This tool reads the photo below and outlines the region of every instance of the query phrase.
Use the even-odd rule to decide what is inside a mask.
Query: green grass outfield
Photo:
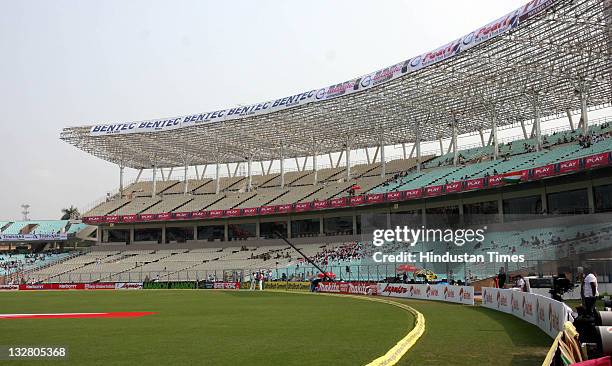
[[[110,312],[115,311],[153,311],[159,313],[141,318],[93,319],[36,319],[0,320],[0,345],[65,345],[69,347],[70,361],[5,361],[0,364],[19,365],[206,365],[363,365],[382,355],[412,328],[414,320],[410,314],[400,308],[381,303],[348,298],[293,293],[201,290],[144,290],[138,291],[67,291],[0,293],[0,313]],[[552,340],[536,328],[508,315],[477,307],[422,301],[405,301],[425,315],[427,327],[425,334],[401,361],[401,365],[540,365]]]

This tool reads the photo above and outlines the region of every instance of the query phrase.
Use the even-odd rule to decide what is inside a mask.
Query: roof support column
[[[124,187],[123,185],[124,171],[124,167],[121,163],[119,166],[119,190],[120,198],[123,198]]]
[[[153,169],[152,180],[153,178],[152,187],[152,197],[155,197],[156,195],[156,171],[157,169],[154,163],[153,165]]]
[[[315,151],[313,155],[312,163],[312,167],[314,172],[313,178],[314,177],[313,181],[313,185],[316,185],[318,180],[318,176],[317,159],[317,152]]]
[[[420,122],[417,118],[415,125],[416,125],[415,135],[415,139],[416,155],[417,161],[416,166],[417,172],[420,172],[421,168],[421,145],[420,147],[421,139]]]
[[[582,125],[582,133],[584,137],[588,134],[588,130],[589,126],[588,127],[587,98],[587,87],[585,83],[582,83],[579,96],[580,96],[581,115]]]
[[[499,150],[498,147],[498,139],[496,114],[492,112],[492,129],[491,133],[493,145],[493,159],[496,160],[498,159]]]
[[[444,155],[443,138],[441,137],[439,137],[438,142],[439,140],[440,155]]]
[[[535,130],[536,146],[536,150],[541,152],[542,148],[541,127],[540,119],[541,107],[540,109],[539,101],[537,97],[535,97],[534,102],[534,120]]]
[[[453,117],[452,124],[452,135],[453,155],[453,165],[457,166],[458,162],[458,157],[457,136],[457,119],[454,115]]]
[[[281,142],[280,149],[280,172],[281,188],[282,190],[285,186],[284,167],[284,152],[283,145]]]
[[[350,167],[351,169],[350,154],[351,150],[350,147],[350,143],[349,138],[347,138],[345,147],[346,147],[345,157],[346,159],[346,174],[347,172],[346,178],[347,183],[351,178],[351,172]]]
[[[247,190],[248,191],[250,192],[252,189],[252,155],[249,155],[247,163],[247,175],[248,179]]]
[[[406,144],[404,143],[400,144],[402,145],[403,155],[403,159],[405,160],[407,159]]]
[[[484,133],[482,129],[483,128],[479,128],[479,130],[478,131],[480,136],[482,148],[483,147],[487,146],[486,145],[485,140]]]
[[[220,163],[221,162],[217,161],[216,168],[216,174],[215,181],[216,179],[215,186],[215,193],[218,194],[219,194],[220,190]]]
[[[385,149],[384,132],[381,133],[380,142],[380,149],[381,155],[380,153],[381,159],[381,178],[384,178],[386,174],[386,166],[385,153]]]
[[[184,195],[187,195],[188,191],[188,185],[189,187],[188,178],[188,167],[189,167],[187,158],[186,160],[185,158],[184,173]]]
[[[523,134],[524,139],[528,139],[529,137],[526,129],[524,120],[521,120],[520,122]]]
[[[575,130],[574,121],[573,123],[573,118],[569,109],[566,112],[566,113],[568,120],[571,131],[574,132]]]
[[[136,184],[139,180],[144,169],[142,167],[141,170],[140,168],[136,178],[135,182]]]

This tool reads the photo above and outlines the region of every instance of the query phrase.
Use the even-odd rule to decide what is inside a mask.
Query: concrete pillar
[[[247,172],[248,180],[247,191],[251,191],[252,189],[252,156],[249,156],[247,163]]]
[[[540,118],[541,112],[540,103],[539,99],[537,95],[534,95],[533,108],[534,106],[534,124],[536,143],[536,147],[537,151],[541,151],[542,149],[541,125]]]
[[[284,188],[285,184],[284,169],[284,151],[283,146],[281,143],[280,150],[280,175],[281,185],[281,189]]]
[[[314,178],[313,180],[313,184],[316,185],[318,180],[318,176],[317,159],[317,153],[313,154],[313,163],[312,163],[314,174],[313,173]]]
[[[129,230],[129,243],[132,244],[134,243],[135,237],[135,229],[132,225]]]
[[[119,179],[119,190],[120,198],[123,198],[124,187],[123,185],[124,171],[124,167],[121,165],[119,165],[119,172],[120,170]]]
[[[347,182],[350,181],[351,177],[351,172],[350,167],[351,169],[350,152],[351,152],[350,145],[348,139],[347,139],[345,156],[346,160],[346,178]]]
[[[155,197],[156,195],[156,168],[154,164],[153,166],[153,174],[152,191],[152,197]]]
[[[188,179],[188,175],[187,177],[188,170],[188,166],[189,165],[185,164],[184,177],[184,195],[187,195],[188,191],[188,184],[189,186]]]
[[[493,159],[496,160],[498,159],[499,151],[498,141],[497,130],[497,123],[496,118],[497,118],[493,113],[492,118],[492,129],[493,149]]]
[[[324,236],[324,217],[322,216],[319,217],[320,221],[320,236]]]
[[[583,130],[582,132],[585,137],[588,133],[588,132],[589,124],[588,126],[587,100],[587,96],[584,90],[583,89],[580,93],[581,110],[581,114],[582,126]]]
[[[457,136],[457,132],[458,134],[457,127],[457,120],[453,118],[452,129],[452,135],[453,155],[453,165],[457,166],[458,161],[458,157]]]
[[[573,123],[573,118],[569,109],[566,112],[566,113],[568,120],[569,125],[572,132],[576,131],[575,130],[574,121]]]
[[[215,189],[215,193],[218,194],[219,194],[220,190],[220,164],[221,163],[217,162],[216,167],[216,176]]]
[[[381,136],[380,148],[381,164],[381,178],[384,178],[386,174],[386,168],[385,151],[385,147],[384,136],[385,135]]]
[[[421,168],[421,159],[420,132],[420,124],[418,120],[417,119],[416,124],[415,143],[417,160],[416,169],[417,167],[417,172],[420,172]]]

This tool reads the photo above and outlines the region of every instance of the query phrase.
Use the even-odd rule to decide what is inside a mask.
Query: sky
[[[60,130],[65,127],[111,122],[135,121],[192,114],[273,99],[341,82],[409,58],[449,42],[521,6],[525,0],[440,0],[420,1],[404,0],[370,1],[354,0],[264,1],[260,0],[208,1],[60,1],[0,0],[0,168],[0,220],[21,220],[21,204],[30,204],[30,219],[58,219],[62,208],[72,205],[84,209],[118,186],[118,166],[93,157],[59,140]],[[127,169],[126,181],[137,173]]]

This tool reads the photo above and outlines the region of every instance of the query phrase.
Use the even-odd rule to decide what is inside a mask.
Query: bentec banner
[[[366,282],[322,282],[318,284],[317,290],[320,292],[329,293],[349,294],[366,295],[376,295],[378,290],[377,284],[370,283]]]
[[[259,103],[227,109],[177,117],[136,122],[132,121],[101,124],[91,126],[89,134],[93,136],[136,133],[142,133],[166,131],[203,124],[234,120],[247,117],[266,114],[308,104],[314,102],[323,101],[358,92],[380,85],[421,69],[425,67],[448,59],[486,41],[517,27],[523,22],[554,5],[557,0],[533,0],[514,11],[509,13],[494,21],[436,49],[396,64],[345,82],[319,89],[310,90],[286,97]]]
[[[506,312],[533,324],[537,326],[554,339],[559,332],[563,330],[563,324],[567,321],[573,321],[571,315],[572,309],[563,303],[539,294],[527,293],[515,290],[484,287],[482,290],[482,305],[495,310]]]
[[[0,234],[0,242],[29,241],[64,241],[68,239],[67,233],[57,233],[55,234]]]
[[[474,288],[470,286],[438,285],[418,284],[388,283],[378,283],[378,290],[377,292],[379,296],[384,296],[415,299],[432,300],[451,302],[469,305],[474,305]]]

